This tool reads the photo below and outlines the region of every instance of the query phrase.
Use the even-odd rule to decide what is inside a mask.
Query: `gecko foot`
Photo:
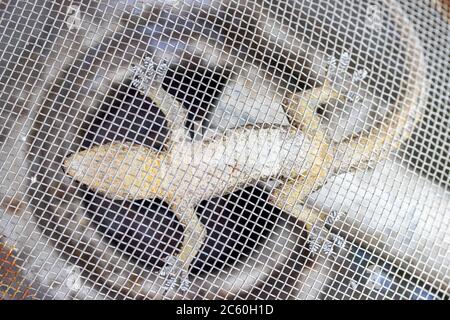
[[[345,240],[340,236],[332,232],[333,225],[336,221],[340,220],[343,214],[342,212],[335,211],[331,211],[328,215],[325,221],[320,220],[314,223],[310,230],[308,239],[307,243],[312,254],[316,255],[323,254],[332,258],[335,258],[340,249],[345,246]]]
[[[169,256],[166,258],[165,265],[160,271],[159,275],[167,278],[163,288],[166,295],[169,290],[173,292],[178,291],[185,293],[191,285],[189,278],[189,268],[204,242],[206,237],[206,230],[199,220],[193,207],[191,207],[185,204],[181,205],[179,204],[171,207],[184,227],[184,234],[183,241],[180,252],[175,256]]]
[[[166,258],[166,262],[162,269],[160,270],[159,275],[166,278],[165,282],[163,286],[164,291],[166,292],[170,290],[174,290],[178,287],[181,292],[186,292],[190,286],[191,283],[188,278],[188,270],[183,266],[183,262],[178,258],[174,256],[169,256]]]

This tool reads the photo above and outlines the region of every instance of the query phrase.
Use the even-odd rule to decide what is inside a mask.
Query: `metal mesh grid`
[[[436,1],[148,1],[65,1],[58,3],[44,0],[0,2],[1,83],[0,110],[0,292],[1,298],[76,299],[173,298],[251,299],[448,299],[449,266],[449,84],[450,79],[448,6]]]

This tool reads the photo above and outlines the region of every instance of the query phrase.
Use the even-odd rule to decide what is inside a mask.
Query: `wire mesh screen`
[[[0,182],[0,298],[9,299],[448,299],[450,252],[449,133],[450,34],[448,5],[437,1],[223,0],[183,0],[35,1],[21,0],[0,2]]]

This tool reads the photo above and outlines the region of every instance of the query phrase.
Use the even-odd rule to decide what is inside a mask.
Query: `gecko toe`
[[[335,258],[340,249],[345,248],[345,239],[338,235],[333,232],[332,230],[334,223],[342,218],[343,212],[332,211],[327,217],[324,221],[320,220],[315,223],[312,227],[309,234],[307,243],[310,250],[313,255],[318,255],[323,254],[328,257]]]
[[[178,290],[183,293],[187,291],[191,284],[188,277],[188,272],[183,265],[182,261],[178,258],[174,256],[167,256],[165,264],[161,270],[160,269],[159,275],[165,278],[163,288],[165,292]]]

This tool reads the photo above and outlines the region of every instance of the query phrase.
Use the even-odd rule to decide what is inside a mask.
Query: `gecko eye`
[[[316,114],[320,116],[324,116],[325,112],[325,106],[323,104],[319,104],[316,108],[315,113],[316,111]]]

